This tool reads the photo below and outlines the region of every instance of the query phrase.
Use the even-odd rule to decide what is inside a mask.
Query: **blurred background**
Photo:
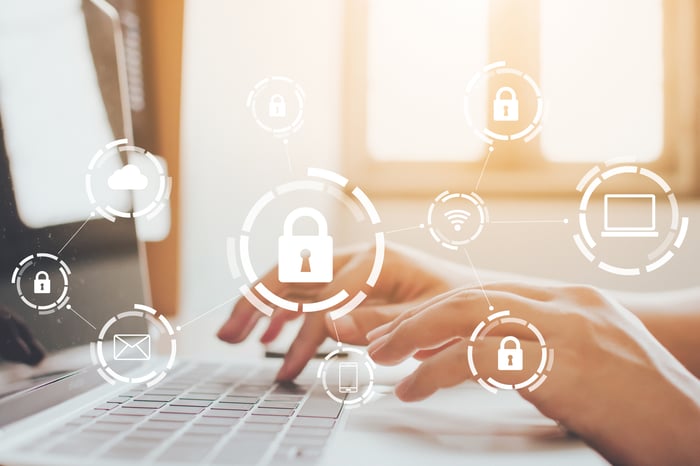
[[[464,256],[444,249],[421,228],[432,200],[444,190],[471,192],[478,185],[493,220],[513,223],[492,223],[468,249],[476,267],[593,284],[607,288],[652,291],[698,286],[700,199],[700,52],[700,6],[692,0],[470,0],[256,0],[112,0],[119,13],[127,55],[128,84],[135,143],[165,158],[174,183],[169,234],[161,241],[147,244],[155,308],[190,319],[233,296],[243,281],[232,276],[227,255],[227,241],[238,236],[249,209],[266,191],[305,174],[307,166],[339,171],[368,194],[379,211],[386,232],[388,240],[409,245],[467,265]],[[680,202],[682,215],[690,217],[690,231],[680,252],[659,271],[632,278],[605,273],[584,259],[571,237],[579,230],[576,219],[580,197],[575,185],[595,165],[615,157],[629,157],[656,171],[670,183]],[[489,63],[503,60],[533,77],[543,91],[545,110],[541,132],[532,141],[497,142],[482,175],[489,148],[467,124],[464,113],[464,92],[471,77]],[[300,85],[305,93],[303,126],[284,143],[258,127],[245,101],[257,82],[269,76],[287,76]],[[356,230],[338,219],[332,227],[338,245],[357,242]],[[257,269],[264,270],[277,262],[277,252],[271,247],[254,258]],[[65,118],[79,118],[79,107],[65,106]],[[483,97],[484,108],[472,110],[486,115],[490,101]],[[269,222],[270,236],[278,235],[279,225]],[[39,8],[55,8],[55,2],[43,1]],[[227,312],[212,314],[211,319],[225,319]],[[3,50],[16,49],[5,40]]]

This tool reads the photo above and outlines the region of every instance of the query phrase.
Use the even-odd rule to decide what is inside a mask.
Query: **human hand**
[[[44,359],[45,352],[42,346],[32,335],[24,322],[4,308],[0,308],[0,357],[8,361],[18,362],[35,366]]]
[[[547,380],[534,391],[522,390],[521,395],[536,406],[541,412],[577,434],[614,464],[700,464],[700,449],[697,442],[700,429],[700,383],[656,340],[633,314],[598,290],[581,286],[538,287],[515,283],[499,283],[484,287],[490,302],[496,309],[506,309],[537,326],[545,337],[548,347],[555,348],[555,362]],[[471,377],[467,362],[467,345],[465,341],[487,314],[488,304],[480,288],[464,288],[448,292],[404,313],[400,317],[370,333],[369,355],[379,364],[396,364],[414,355],[423,362],[415,371],[396,386],[396,395],[405,402],[425,399],[439,389],[456,385]],[[479,344],[480,352],[475,351],[475,363],[482,377],[497,373],[497,349],[503,335],[498,326]],[[538,350],[539,344],[532,333],[523,327],[517,335],[525,352]]]
[[[351,313],[334,321],[324,312],[307,313],[303,315],[304,321],[277,375],[278,380],[292,380],[300,373],[322,343],[328,337],[337,338],[348,344],[367,344],[366,336],[367,332],[395,318],[407,307],[415,306],[429,298],[468,282],[471,275],[463,267],[450,262],[437,260],[431,256],[405,247],[387,245],[383,267],[379,279],[366,300]],[[277,268],[273,269],[261,280],[272,292],[285,299],[301,302],[311,302],[333,295],[340,289],[358,289],[365,283],[374,260],[374,248],[355,248],[334,257],[334,279],[332,284],[296,284],[280,283],[277,278]],[[219,338],[230,343],[238,343],[247,338],[263,314],[242,297],[236,304],[229,319],[218,332]],[[277,337],[286,323],[303,313],[276,308],[260,341],[267,344]]]

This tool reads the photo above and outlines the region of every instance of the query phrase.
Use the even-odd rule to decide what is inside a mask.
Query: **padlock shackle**
[[[277,104],[282,103],[286,102],[285,101],[284,97],[280,94],[275,94],[271,96],[270,101],[271,103],[275,103]]]
[[[47,280],[49,279],[49,275],[47,272],[43,271],[38,271],[35,276],[35,280]]]
[[[318,226],[318,236],[328,236],[328,227],[327,222],[322,213],[315,209],[308,207],[302,207],[294,210],[286,217],[283,227],[283,232],[284,236],[293,236],[293,227],[297,220],[303,217],[309,217],[313,219]]]
[[[499,347],[501,350],[506,349],[504,345],[508,342],[511,342],[515,344],[515,349],[521,349],[521,347],[520,340],[515,337],[511,336],[505,336],[501,341]]]
[[[513,100],[517,99],[517,96],[515,91],[513,88],[506,86],[503,87],[499,88],[496,93],[496,100],[499,101],[503,100],[502,97],[503,93],[508,92],[511,94],[511,98],[507,100]]]

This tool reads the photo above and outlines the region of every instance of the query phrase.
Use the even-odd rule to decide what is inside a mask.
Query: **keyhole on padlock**
[[[506,104],[504,107],[504,117],[508,117],[509,116],[508,113],[508,107]]]
[[[44,291],[44,283],[40,283],[40,290],[43,291]]]
[[[311,272],[311,268],[310,261],[311,252],[307,249],[304,249],[300,251],[300,255],[302,259],[301,270],[300,270],[302,273],[307,272]]]
[[[508,365],[511,366],[513,365],[513,355],[508,355]]]

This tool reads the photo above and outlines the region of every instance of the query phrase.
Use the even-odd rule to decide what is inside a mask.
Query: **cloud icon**
[[[123,167],[115,171],[108,179],[108,185],[111,190],[132,190],[137,191],[144,190],[148,185],[148,178],[140,172],[140,170],[136,165],[128,164]]]

